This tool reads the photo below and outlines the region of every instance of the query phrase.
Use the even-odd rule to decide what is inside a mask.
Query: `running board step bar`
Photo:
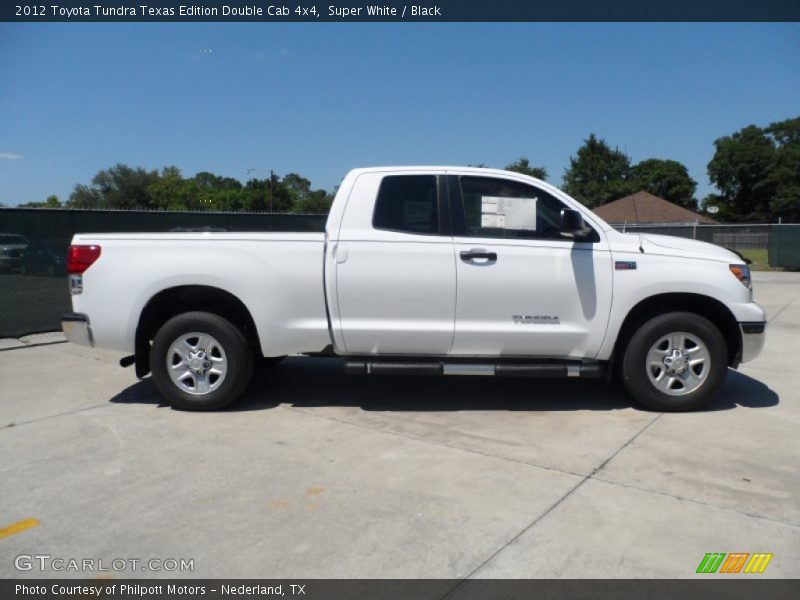
[[[345,360],[344,371],[349,374],[363,375],[368,374],[382,375],[391,374],[420,375],[499,376],[509,376],[547,378],[569,377],[600,378],[605,375],[605,367],[603,363],[558,362],[536,363],[468,363],[434,362]]]

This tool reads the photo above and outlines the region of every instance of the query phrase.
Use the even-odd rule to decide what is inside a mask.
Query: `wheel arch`
[[[681,311],[694,313],[704,317],[717,327],[725,340],[728,352],[728,365],[736,368],[741,360],[742,342],[737,319],[725,304],[710,296],[693,293],[662,293],[645,298],[632,307],[624,319],[619,331],[614,347],[612,360],[616,363],[634,332],[645,322],[656,315]]]
[[[260,351],[261,345],[255,322],[247,306],[237,297],[229,292],[213,286],[201,285],[180,285],[161,290],[147,301],[139,316],[135,336],[135,367],[137,377],[142,378],[150,372],[149,358],[152,339],[160,327],[174,316],[191,311],[201,311],[215,314],[227,320],[241,331],[254,351]]]

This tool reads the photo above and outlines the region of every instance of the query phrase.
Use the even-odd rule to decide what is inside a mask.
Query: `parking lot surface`
[[[230,410],[214,413],[183,413],[164,405],[150,380],[137,381],[132,370],[117,366],[118,354],[54,342],[55,336],[0,340],[0,458],[0,577],[96,576],[102,574],[15,568],[16,556],[44,554],[68,560],[191,559],[193,571],[169,572],[126,566],[115,577],[454,578],[477,577],[693,577],[706,552],[766,552],[774,556],[761,577],[800,577],[800,371],[796,357],[800,335],[800,273],[754,273],[755,296],[769,314],[765,354],[730,375],[720,395],[706,411],[665,415],[634,408],[619,387],[591,381],[470,378],[362,378],[344,375],[338,360],[294,358],[259,372],[247,394]]]

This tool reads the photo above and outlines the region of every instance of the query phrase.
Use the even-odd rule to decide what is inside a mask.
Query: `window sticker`
[[[481,227],[486,228],[513,230],[536,230],[536,198],[517,198],[481,196]]]

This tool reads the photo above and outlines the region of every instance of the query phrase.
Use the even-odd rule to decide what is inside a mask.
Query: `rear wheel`
[[[625,349],[621,369],[623,383],[630,394],[639,402],[649,408],[661,411],[679,411],[697,408],[710,401],[723,383],[727,371],[728,355],[725,340],[715,325],[700,315],[684,312],[674,312],[655,317],[645,323],[634,333]]]
[[[238,398],[248,385],[253,370],[253,356],[246,339],[239,329],[220,316],[204,312],[188,312],[172,318],[160,328],[155,337],[150,355],[151,370],[155,384],[164,397],[176,408],[187,410],[210,410],[223,408]]]

